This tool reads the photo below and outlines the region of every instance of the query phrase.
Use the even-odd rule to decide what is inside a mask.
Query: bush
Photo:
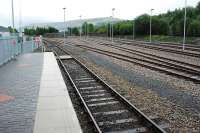
[[[200,35],[200,20],[193,20],[190,24],[188,30],[188,35],[190,36],[199,37]]]
[[[24,34],[27,35],[33,36],[36,35],[43,35],[47,33],[58,33],[59,32],[56,28],[52,27],[45,28],[39,27],[35,28],[25,28],[24,30]]]

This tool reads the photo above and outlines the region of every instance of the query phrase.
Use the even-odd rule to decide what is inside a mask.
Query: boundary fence
[[[23,39],[25,41],[21,41],[19,37],[15,36],[10,36],[8,37],[0,37],[0,66],[15,58],[17,56],[24,53],[28,53],[32,52],[36,49],[41,45],[41,42],[37,42],[32,38],[34,37],[29,37],[29,40]]]

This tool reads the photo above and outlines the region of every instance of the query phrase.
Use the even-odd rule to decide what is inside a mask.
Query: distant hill
[[[9,29],[5,27],[1,26],[0,27],[0,32],[9,32]]]
[[[110,17],[106,17],[102,18],[96,18],[88,19],[76,20],[66,21],[67,27],[78,27],[84,23],[85,22],[91,23],[95,25],[100,25],[104,23],[111,22],[112,20]],[[64,22],[56,22],[52,23],[38,23],[29,25],[24,27],[25,28],[40,27],[46,27],[50,26],[55,28],[59,30],[59,31],[63,31],[64,29]],[[113,21],[116,22],[123,21],[122,19],[114,18],[113,18]]]

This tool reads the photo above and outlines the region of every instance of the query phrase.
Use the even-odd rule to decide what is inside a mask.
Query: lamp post
[[[186,35],[186,21],[187,17],[186,19],[187,15],[187,0],[185,0],[185,9],[184,22],[184,31],[183,44],[182,50],[184,51],[185,49]]]
[[[68,35],[71,36],[71,21],[69,21],[68,30]]]
[[[19,0],[19,28],[20,38],[22,35],[22,13],[21,0]]]
[[[81,18],[82,16],[81,15],[79,16],[80,20],[80,30],[79,28],[80,40],[81,38],[82,27],[81,24]]]
[[[13,35],[14,35],[15,30],[14,27],[15,29],[14,22],[14,5],[13,0],[11,0],[12,16],[12,27]],[[15,44],[12,48],[11,52],[14,60],[15,58],[16,60],[16,46]]]
[[[135,20],[133,20],[133,41],[135,38]]]
[[[69,27],[70,32],[70,36],[72,36],[72,32],[71,25],[71,20],[70,23],[70,29]]]
[[[14,23],[14,5],[13,0],[11,0],[11,2],[12,6],[11,4],[12,12],[12,28],[14,34],[14,26],[15,28]]]
[[[109,24],[110,34],[110,40],[112,40],[112,34],[111,36],[112,32],[112,28],[111,24],[112,26],[111,22],[109,20]],[[110,16],[110,20],[112,19],[112,16]]]
[[[151,9],[150,20],[150,44],[152,41],[152,13],[154,9]]]
[[[23,38],[22,25],[22,2],[21,4],[22,0],[19,0],[19,29],[20,43],[20,53],[24,52],[23,51]],[[42,45],[42,47],[43,47],[43,46]]]
[[[85,24],[87,25],[87,40],[88,38],[89,34],[88,36],[89,30],[89,23]]]
[[[63,8],[64,12],[64,44],[65,46],[66,41],[65,38],[66,40],[65,33],[66,29],[65,20],[65,12],[66,8],[65,7]]]
[[[109,36],[109,22],[107,22],[106,29],[107,27],[107,31],[106,34],[107,32],[106,38],[110,37]]]
[[[87,20],[85,23],[85,40],[87,37]]]
[[[112,8],[112,44],[113,42],[113,33],[114,29],[113,28],[113,21],[115,8]]]

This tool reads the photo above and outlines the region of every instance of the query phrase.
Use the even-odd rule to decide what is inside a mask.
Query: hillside
[[[96,25],[101,25],[102,23],[106,23],[112,20],[110,17],[107,17],[103,18],[98,18],[86,19],[78,20],[66,21],[67,27],[78,27],[84,23],[84,22],[93,23],[91,24],[98,26]],[[64,29],[64,22],[56,22],[52,23],[38,23],[29,25],[24,27],[25,28],[40,27],[49,27],[47,26],[53,27],[59,30],[59,31],[63,31]],[[114,17],[114,22],[118,22],[123,20],[116,18],[115,19]]]
[[[9,32],[9,29],[5,27],[1,26],[0,27],[0,32]]]

